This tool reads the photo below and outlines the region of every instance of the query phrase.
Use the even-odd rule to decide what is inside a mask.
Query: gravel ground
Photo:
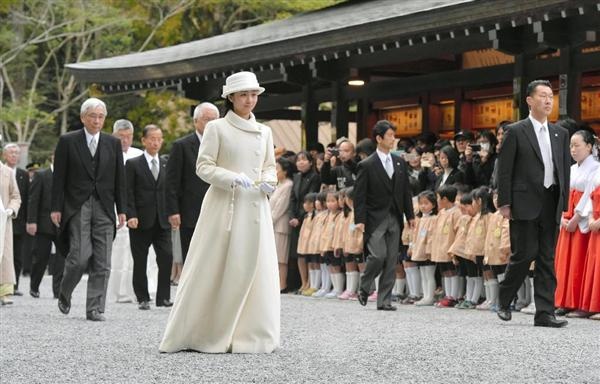
[[[168,316],[168,309],[152,307],[151,311],[140,311],[135,304],[107,304],[107,322],[97,323],[85,321],[85,282],[80,283],[74,294],[71,312],[67,317],[58,312],[56,301],[51,298],[50,278],[46,277],[41,288],[42,298],[16,297],[13,305],[0,308],[0,383],[108,383],[273,382],[298,382],[381,383],[385,382],[432,383],[600,383],[600,322],[574,319],[564,330],[532,327],[533,316],[515,313],[511,322],[504,323],[488,312],[401,306],[397,312],[376,312],[373,302],[363,309],[358,303],[284,295],[282,299],[282,344],[280,350],[268,355],[211,355],[192,352],[159,355],[158,347]],[[30,282],[24,277],[21,286],[27,288]]]

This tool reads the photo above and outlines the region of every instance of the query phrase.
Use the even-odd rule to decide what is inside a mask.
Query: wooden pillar
[[[369,130],[368,123],[369,125],[370,104],[368,99],[364,98],[357,100],[357,142],[364,138],[369,137]]]
[[[454,132],[456,133],[462,130],[462,125],[465,117],[463,115],[463,89],[459,88],[455,90],[454,102],[455,101],[454,108],[455,106],[454,121]]]
[[[569,117],[576,120],[581,120],[581,73],[575,70],[574,60],[579,50],[568,45],[560,48],[559,75],[559,118],[564,118]]]
[[[331,137],[332,141],[334,141],[341,137],[349,137],[348,133],[349,111],[349,104],[344,91],[344,82],[338,80],[332,83],[332,99],[331,124],[332,128]]]
[[[522,53],[515,56],[513,84],[513,94],[514,98],[513,103],[513,119],[515,121],[526,118],[530,112],[526,102],[527,90],[527,85],[530,81],[527,77],[527,62],[529,59],[529,55]]]
[[[420,96],[422,115],[422,122],[421,120],[422,128],[421,133],[431,132],[430,125],[430,116],[429,112],[430,100],[430,96],[429,92],[422,92]]]
[[[311,144],[314,144],[318,142],[318,104],[314,98],[314,90],[312,84],[308,83],[302,87],[303,99],[301,112],[302,126],[302,133],[301,135],[303,147],[304,148]]]

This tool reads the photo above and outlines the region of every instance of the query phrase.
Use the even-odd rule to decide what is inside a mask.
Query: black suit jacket
[[[52,170],[49,168],[35,172],[30,186],[28,205],[28,210],[27,223],[33,223],[37,224],[37,233],[49,235],[56,235],[57,231],[50,218],[51,206],[52,181],[53,177]]]
[[[148,229],[153,228],[157,220],[161,228],[166,229],[170,228],[165,208],[166,162],[162,159],[159,160],[159,175],[157,180],[154,179],[146,159],[145,154],[137,157],[127,160],[126,164],[127,184],[128,197],[127,198],[127,219],[138,218],[138,229]]]
[[[126,191],[125,170],[123,162],[123,155],[120,140],[110,135],[100,132],[96,155],[96,167],[94,172],[93,160],[87,145],[84,128],[79,130],[66,133],[60,137],[55,152],[51,212],[63,212],[59,232],[62,246],[68,246],[68,239],[66,238],[68,222],[81,208],[83,204],[94,192],[99,199],[107,215],[116,223],[115,208],[118,214],[125,214],[126,206]]]
[[[510,205],[513,218],[517,220],[532,220],[539,216],[542,206],[544,167],[542,157],[536,134],[531,120],[527,118],[510,125],[506,131],[498,158],[498,206]],[[556,222],[560,222],[561,214],[567,207],[569,191],[571,159],[569,149],[569,134],[565,129],[549,123],[548,128],[550,138],[555,177],[559,191],[559,199],[556,212]]]
[[[401,227],[403,226],[403,215],[409,220],[414,218],[414,215],[406,162],[398,156],[391,155],[394,168],[394,174],[392,179],[389,178],[377,153],[375,152],[359,163],[357,179],[354,186],[355,197],[354,202],[355,224],[365,223],[365,245],[367,241],[366,238],[379,226],[390,212],[394,212]]]
[[[290,202],[288,210],[290,219],[296,218],[302,223],[305,213],[303,206],[304,198],[309,192],[319,192],[321,184],[321,179],[315,170],[311,170],[305,174],[298,172],[293,175],[293,185],[290,197]]]
[[[13,220],[13,233],[18,235],[26,232],[27,213],[28,209],[28,197],[30,185],[29,178],[29,173],[21,168],[16,168],[16,180],[21,198],[22,202],[18,212],[18,216]]]
[[[210,185],[198,177],[196,173],[196,165],[200,143],[196,133],[194,132],[174,142],[169,157],[167,164],[167,170],[166,203],[167,215],[180,214],[183,227],[194,228],[198,219],[204,197]]]
[[[465,183],[465,175],[461,170],[457,169],[453,169],[448,176],[448,177],[444,185],[451,185],[457,183]],[[439,175],[436,178],[434,185],[434,191],[437,191],[439,188],[443,178],[443,173]]]

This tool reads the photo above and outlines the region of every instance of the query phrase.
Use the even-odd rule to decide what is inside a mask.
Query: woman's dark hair
[[[382,138],[383,138],[386,132],[391,129],[395,132],[396,130],[394,126],[390,121],[386,120],[379,120],[374,126],[372,130],[373,138],[375,141],[378,136]]]
[[[437,200],[435,195],[432,191],[428,190],[426,190],[418,194],[418,201],[422,198],[426,198],[428,200],[432,203],[433,207],[431,214],[432,215],[437,215],[438,211]],[[417,216],[422,217],[422,212],[418,212]]]
[[[494,133],[493,133],[489,130],[483,130],[479,132],[480,137],[486,138],[489,143],[490,143],[490,147],[489,152],[491,153],[495,153],[496,151],[496,147],[498,143],[498,141]]]
[[[471,192],[467,192],[462,195],[460,200],[460,204],[464,205],[468,205],[472,204],[473,198],[473,193]]]
[[[316,164],[315,160],[309,151],[305,150],[302,150],[296,154],[295,160],[297,161],[299,157],[303,157],[308,160],[311,164],[310,170],[315,170],[316,166]]]
[[[437,190],[437,194],[438,194],[440,198],[445,198],[449,201],[453,203],[455,202],[457,194],[458,191],[456,187],[452,185],[443,185]]]
[[[226,96],[224,103],[224,113],[226,114],[229,110],[234,111],[234,106],[232,101],[227,97]]]
[[[585,144],[591,144],[593,149],[593,147],[595,143],[594,135],[590,132],[587,130],[578,130],[572,135],[577,135],[581,136]]]
[[[448,140],[444,139],[440,139],[433,145],[434,150],[442,150],[440,149],[446,146],[451,146],[451,142]]]
[[[280,157],[277,161],[277,162],[285,173],[286,174],[286,178],[291,179],[293,178],[293,175],[296,171],[295,165],[288,159],[283,157]]]
[[[480,213],[482,216],[486,214],[497,212],[493,202],[493,196],[492,191],[489,187],[483,186],[478,188],[473,191],[473,198],[481,200],[481,204]]]
[[[452,185],[457,189],[457,194],[459,194],[463,195],[468,193],[471,191],[471,187],[469,185],[461,183],[456,183]]]
[[[445,146],[440,149],[440,153],[444,153],[448,159],[448,163],[450,168],[455,169],[457,169],[459,164],[459,155],[457,150],[450,146]]]
[[[319,143],[321,142],[317,142],[315,143],[311,143],[307,145],[307,150],[310,151],[314,150],[318,152],[319,153],[324,153],[325,151],[323,144]]]
[[[504,120],[499,123],[498,124],[495,131],[496,135],[500,129],[502,129],[504,133],[505,132],[507,128],[507,126],[513,123],[512,121],[508,120]]]

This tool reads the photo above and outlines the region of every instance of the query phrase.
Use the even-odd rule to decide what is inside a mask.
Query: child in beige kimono
[[[460,285],[456,267],[448,250],[454,242],[459,226],[460,219],[462,215],[459,207],[455,205],[457,191],[456,187],[449,185],[444,185],[438,189],[437,196],[439,211],[429,244],[431,256],[431,261],[436,263],[439,270],[442,276],[442,285],[446,296],[435,305],[438,307],[455,307],[460,293]]]
[[[326,194],[326,206],[328,212],[320,235],[319,250],[321,254],[321,263],[326,266],[325,284],[323,284],[323,290],[317,291],[312,297],[318,297],[335,298],[342,293],[343,277],[341,270],[341,259],[334,256],[334,242],[336,224],[340,213],[338,201],[338,193],[334,191],[328,191]],[[330,288],[333,284],[333,289]]]
[[[306,250],[309,266],[309,276],[313,276],[311,283],[311,287],[302,294],[305,296],[311,296],[319,290],[323,284],[324,273],[327,273],[325,265],[321,265],[321,257],[319,249],[320,237],[328,211],[325,207],[326,194],[322,192],[317,194],[315,201],[315,215],[313,218],[313,224]]]
[[[364,272],[366,261],[363,252],[363,232],[355,229],[353,204],[354,192],[353,187],[349,187],[344,190],[345,194],[345,213],[343,241],[343,254],[345,262],[346,272],[346,291],[338,298],[342,300],[356,300],[359,281],[360,277],[360,273]]]
[[[434,304],[434,294],[436,286],[435,274],[436,266],[431,260],[428,244],[434,227],[437,216],[437,200],[435,194],[431,191],[427,190],[422,192],[418,195],[419,209],[412,241],[409,246],[409,253],[412,261],[418,264],[421,278],[423,295],[422,299],[416,302],[415,305],[420,306],[429,306]]]
[[[484,256],[484,265],[489,266],[489,270],[483,273],[486,278],[484,283],[486,295],[486,301],[476,307],[478,309],[487,310],[497,308],[497,300],[499,292],[499,288],[498,284],[503,280],[510,251],[509,220],[503,217],[498,210],[494,213],[490,215],[485,239]],[[494,204],[497,209],[497,193],[493,192],[493,197]]]
[[[304,196],[303,207],[306,213],[300,230],[297,249],[298,261],[298,265],[302,279],[302,285],[299,291],[302,295],[314,285],[314,272],[304,272],[308,275],[308,280],[302,272],[302,268],[306,267],[310,254],[308,251],[310,238],[314,222],[313,222],[315,215],[315,202],[317,194],[315,193],[309,193]]]

